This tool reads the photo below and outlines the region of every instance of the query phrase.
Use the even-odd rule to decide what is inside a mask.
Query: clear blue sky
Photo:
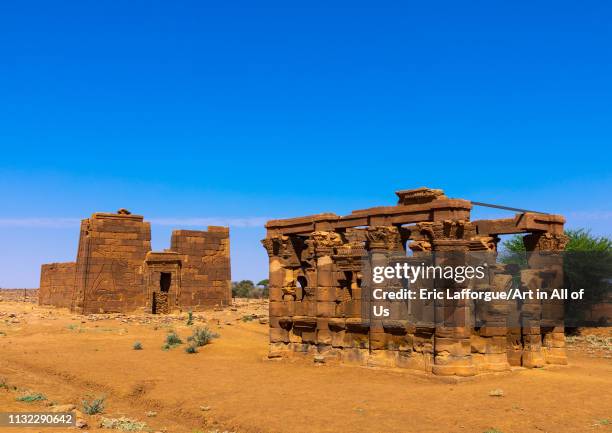
[[[76,220],[97,211],[114,211],[122,206],[153,220],[153,248],[167,248],[172,227],[198,228],[209,219],[232,225],[233,278],[261,279],[267,277],[267,257],[258,240],[265,236],[261,220],[328,211],[347,213],[352,209],[395,203],[394,190],[423,186],[444,188],[450,196],[566,214],[570,227],[585,226],[600,234],[612,234],[611,174],[612,116],[612,6],[606,1],[299,2],[233,2],[78,1],[70,2],[2,2],[0,8],[0,287],[37,287],[41,262],[75,260],[78,231]]]

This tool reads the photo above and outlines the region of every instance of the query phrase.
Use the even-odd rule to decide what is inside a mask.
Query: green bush
[[[212,339],[219,337],[219,334],[211,332],[207,327],[203,328],[198,328],[195,329],[193,334],[189,338],[188,336],[188,341],[192,342],[196,346],[200,347],[209,344]]]
[[[101,396],[102,397],[87,399],[83,399],[82,402],[83,412],[89,415],[93,415],[98,414],[103,412],[104,408],[104,403],[105,397]],[[90,396],[87,397],[90,398]]]
[[[182,344],[183,342],[177,334],[173,331],[172,331],[166,335],[166,344],[171,347]]]
[[[188,314],[188,319],[186,323],[187,326],[189,326],[193,325],[193,315],[192,311],[189,311]]]
[[[563,256],[563,287],[572,290],[584,289],[585,291],[583,299],[565,303],[565,320],[566,330],[586,321],[586,313],[593,306],[605,301],[611,289],[612,263],[612,238],[592,235],[587,229],[565,230],[568,239]],[[526,268],[529,255],[525,248],[522,235],[515,235],[503,243],[500,252],[500,259],[502,263],[518,265],[519,268]],[[520,277],[517,272],[514,278],[516,287],[520,284]]]
[[[133,344],[133,350],[142,350],[143,348],[141,342],[137,341]]]
[[[192,344],[185,348],[185,352],[189,354],[193,354],[197,353],[197,346],[194,344]]]
[[[261,298],[268,291],[267,286],[267,280],[263,280],[259,282],[256,287],[253,281],[249,280],[243,280],[238,282],[232,282],[232,296],[240,298]]]
[[[28,402],[40,401],[47,400],[46,396],[40,393],[29,393],[31,394],[26,394],[22,396],[16,398],[17,401]]]

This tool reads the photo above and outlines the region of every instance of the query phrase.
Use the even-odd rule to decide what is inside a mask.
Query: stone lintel
[[[565,221],[564,217],[560,215],[529,213],[517,213],[514,218],[473,221],[477,228],[478,235],[521,234],[536,231],[549,232],[555,234],[562,234]]]
[[[147,253],[145,260],[146,263],[181,263],[182,257],[179,253],[172,251],[165,251],[159,252],[151,251]]]
[[[427,221],[436,221],[446,219],[456,219],[469,220],[469,216],[472,205],[470,201],[461,199],[454,199],[438,198],[429,202],[404,205],[374,207],[354,211],[349,215],[341,217],[333,213],[326,213],[296,218],[269,221],[266,225],[269,237],[281,235],[307,235],[313,231],[330,231],[355,227],[381,225],[399,225]]]

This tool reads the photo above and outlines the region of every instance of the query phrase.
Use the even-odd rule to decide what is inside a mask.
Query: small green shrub
[[[177,334],[173,331],[172,331],[166,335],[166,344],[171,347],[174,346],[182,344],[183,342]]]
[[[8,383],[6,378],[2,377],[0,377],[0,389],[7,389],[9,388]]]
[[[193,325],[193,315],[192,311],[189,311],[188,314],[188,319],[186,323],[187,326],[189,326]]]
[[[83,411],[89,415],[94,415],[103,412],[104,408],[104,403],[105,397],[102,396],[97,398],[93,398],[87,395],[88,399],[83,399],[82,402]]]
[[[502,432],[501,431],[494,428],[491,428],[482,433],[504,433]]]
[[[195,329],[193,334],[189,338],[188,336],[188,341],[192,342],[196,346],[200,347],[209,344],[212,339],[219,337],[219,334],[211,332],[207,327],[202,328],[198,328]]]
[[[247,315],[244,315],[241,319],[242,322],[250,322],[254,320],[258,316],[251,314]]]
[[[142,346],[141,342],[137,341],[133,344],[133,350],[141,350],[143,349]]]
[[[185,352],[189,354],[194,354],[198,352],[197,350],[197,346],[193,344],[192,344],[185,348]]]
[[[31,394],[26,394],[22,396],[16,398],[17,401],[28,402],[40,401],[47,400],[46,396],[40,393],[29,393]]]

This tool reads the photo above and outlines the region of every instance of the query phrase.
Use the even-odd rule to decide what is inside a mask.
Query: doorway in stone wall
[[[160,291],[163,292],[168,293],[170,289],[172,277],[172,274],[169,272],[161,272],[160,275]]]
[[[169,314],[169,293],[171,285],[172,279],[172,274],[169,272],[161,272],[160,275],[159,291],[153,291],[152,310],[152,314]]]

